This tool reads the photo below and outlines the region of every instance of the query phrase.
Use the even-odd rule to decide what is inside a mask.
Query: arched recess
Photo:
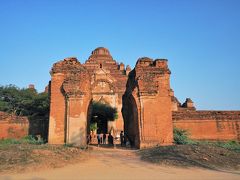
[[[129,95],[124,94],[123,97],[122,101],[123,101],[122,113],[124,121],[124,131],[125,135],[128,139],[129,140],[132,147],[140,148],[140,130],[138,113],[138,109],[136,101],[133,95],[131,94],[127,94]]]
[[[90,133],[90,124],[92,112],[92,105],[93,101],[92,98],[89,102],[87,110],[87,135],[91,134]]]

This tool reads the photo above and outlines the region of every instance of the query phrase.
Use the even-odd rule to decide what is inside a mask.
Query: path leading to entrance
[[[44,170],[37,172],[31,172],[22,174],[8,175],[0,176],[0,179],[9,180],[31,180],[60,179],[82,179],[80,180],[89,179],[95,179],[112,180],[117,179],[121,180],[130,179],[134,179],[139,180],[144,179],[148,180],[161,179],[187,179],[191,180],[202,179],[206,180],[209,179],[218,179],[229,180],[240,179],[240,172],[236,173],[231,173],[208,170],[196,168],[187,168],[183,169],[179,168],[162,166],[148,163],[141,161],[137,155],[135,154],[136,150],[116,149],[97,147],[92,146],[93,149],[88,152],[89,160],[57,169]]]

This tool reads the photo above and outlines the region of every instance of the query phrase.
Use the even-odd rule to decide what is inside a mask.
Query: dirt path
[[[138,156],[136,156],[134,150],[112,149],[94,147],[92,151],[91,149],[86,155],[89,156],[89,160],[61,168],[46,170],[35,172],[31,172],[22,174],[18,174],[0,175],[0,179],[7,180],[20,180],[24,179],[29,180],[62,179],[99,179],[108,180],[117,179],[121,180],[128,179],[138,179],[136,180],[145,179],[149,180],[158,179],[195,179],[205,179],[203,180],[212,179],[220,179],[227,180],[240,179],[240,172],[229,172],[215,171],[197,168],[187,168],[183,169],[179,168],[162,166],[148,163],[140,160]]]

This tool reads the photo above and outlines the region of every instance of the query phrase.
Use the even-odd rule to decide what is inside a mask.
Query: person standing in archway
[[[103,137],[103,144],[106,144],[106,134],[104,132]]]
[[[98,146],[100,145],[101,141],[101,136],[98,132],[97,136]]]
[[[121,131],[120,136],[121,145],[123,148],[124,145],[124,140],[125,142],[124,138],[125,139],[123,132],[124,131]]]
[[[108,144],[110,145],[114,145],[113,140],[113,135],[112,137],[111,133],[109,133],[108,138]]]

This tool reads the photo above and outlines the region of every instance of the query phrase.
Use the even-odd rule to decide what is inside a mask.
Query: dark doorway
[[[91,124],[94,124],[92,123],[96,124],[97,127],[95,127],[96,129],[96,133],[99,134],[104,134],[108,133],[107,118],[104,116],[98,113],[96,113],[92,115]]]
[[[90,120],[90,131],[94,131],[98,134],[108,134],[110,129],[108,129],[108,121],[114,121],[117,117],[117,109],[112,107],[109,105],[105,103],[99,102],[94,102],[93,100],[92,105],[92,110]]]

